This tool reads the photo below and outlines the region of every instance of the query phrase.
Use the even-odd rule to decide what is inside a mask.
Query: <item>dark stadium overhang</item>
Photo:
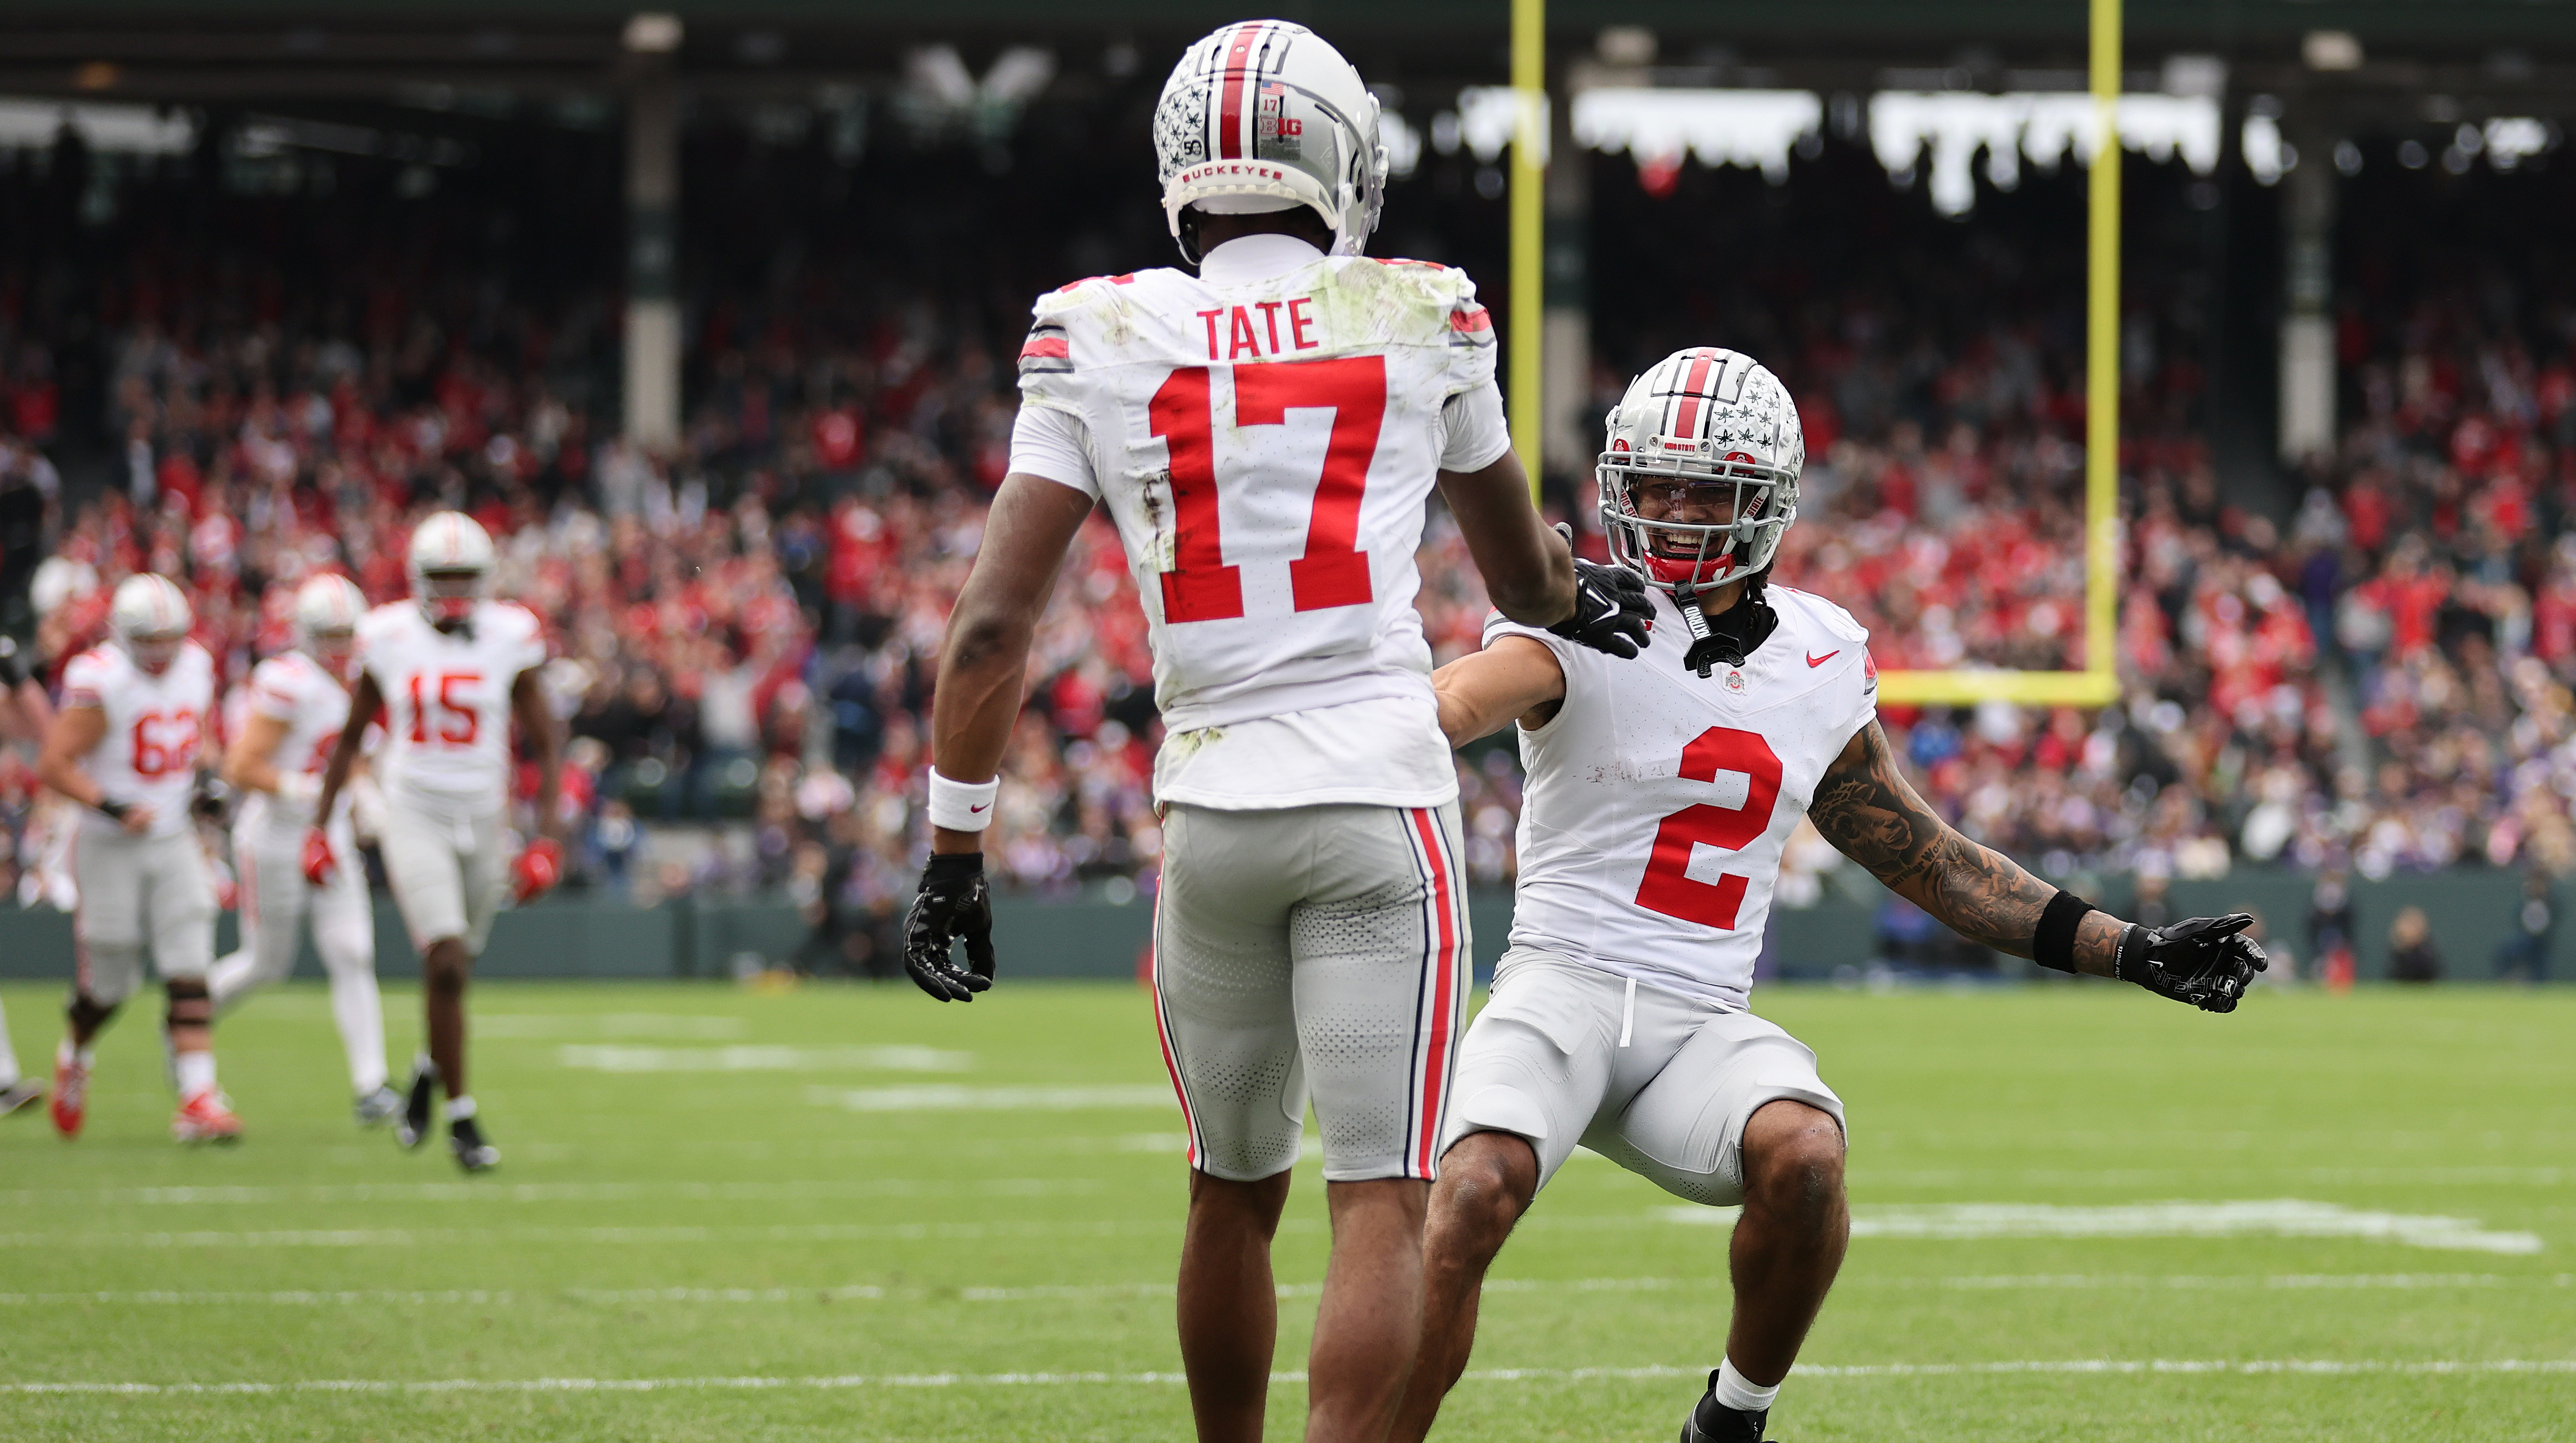
[[[0,8],[0,89],[190,99],[294,93],[349,95],[413,81],[540,90],[597,87],[621,64],[620,29],[639,9],[674,13],[688,23],[679,66],[693,81],[756,88],[888,72],[911,41],[1092,43],[1127,36],[1148,49],[1198,33],[1222,13],[1194,0],[1116,0],[1070,7],[1059,0],[950,0],[934,7],[888,0],[685,0],[644,4],[591,0],[523,0],[509,5],[390,0],[311,0],[274,6],[222,0],[39,0]],[[2088,7],[2079,0],[1816,0],[1786,7],[1770,0],[1555,0],[1548,17],[1555,48],[1573,54],[1607,26],[1643,26],[1658,33],[1668,64],[1757,67],[1769,84],[1866,88],[1888,66],[1963,71],[1975,85],[1982,70],[2082,62]],[[2125,32],[2133,57],[2197,50],[2226,55],[2248,82],[2276,88],[2301,73],[2300,41],[2314,30],[2350,31],[2368,56],[2361,69],[2333,77],[2347,86],[2565,94],[2576,73],[2576,0],[2129,0]],[[1291,9],[1355,53],[1418,79],[1491,79],[1503,69],[1508,7],[1500,0],[1310,0]]]

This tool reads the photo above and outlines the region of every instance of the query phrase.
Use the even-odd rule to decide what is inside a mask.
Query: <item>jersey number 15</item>
[[[1301,557],[1289,566],[1295,610],[1302,612],[1369,603],[1373,598],[1368,556],[1355,548],[1362,497],[1381,434],[1386,404],[1385,358],[1375,355],[1232,367],[1236,427],[1284,425],[1290,409],[1330,409],[1334,417]],[[1174,568],[1160,575],[1164,616],[1167,624],[1244,617],[1240,567],[1225,564],[1213,457],[1210,367],[1176,369],[1157,391],[1149,406],[1152,433],[1167,440],[1175,522]]]
[[[427,746],[433,741],[456,747],[472,746],[479,736],[479,715],[470,696],[459,697],[458,688],[478,685],[483,679],[480,673],[450,672],[439,674],[425,696],[426,675],[415,672],[409,679],[407,691],[411,717],[408,740],[415,746]],[[433,733],[425,701],[433,700],[444,715]]]

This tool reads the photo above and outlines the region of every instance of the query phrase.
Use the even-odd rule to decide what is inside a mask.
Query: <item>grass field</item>
[[[908,989],[821,988],[776,995],[682,986],[491,986],[477,993],[479,1094],[504,1167],[481,1179],[351,1126],[323,994],[300,986],[254,1001],[219,1033],[224,1080],[252,1131],[238,1150],[184,1151],[165,1140],[168,1104],[147,1018],[126,1017],[104,1045],[88,1135],[66,1147],[35,1112],[0,1122],[0,1438],[1186,1439],[1169,1293],[1185,1187],[1178,1129],[1140,993],[1126,986],[1008,985],[971,1007],[937,1007]],[[1978,995],[1766,991],[1760,1009],[1812,1043],[1853,1113],[1852,1187],[1861,1236],[1773,1423],[1788,1440],[2576,1440],[2576,993],[2265,994],[2234,1018],[2206,1018],[2109,985]],[[1577,1155],[1501,1260],[1474,1366],[1437,1435],[1460,1440],[1668,1439],[1715,1357],[1725,1318],[1724,1216],[1692,1212],[1595,1157]],[[1304,1350],[1326,1243],[1310,1159],[1280,1241],[1283,1325],[1270,1435],[1296,1437]],[[5,993],[21,1057],[49,1058],[58,991],[14,986]],[[415,997],[388,995],[397,1056],[412,1049]]]

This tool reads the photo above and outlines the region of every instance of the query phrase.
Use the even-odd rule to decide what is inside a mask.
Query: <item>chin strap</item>
[[[1748,578],[1735,604],[1712,622],[1703,611],[1700,586],[1686,582],[1676,586],[1672,594],[1693,641],[1683,663],[1703,678],[1711,676],[1714,665],[1741,666],[1777,628],[1779,618],[1762,597],[1768,574],[1768,568]]]

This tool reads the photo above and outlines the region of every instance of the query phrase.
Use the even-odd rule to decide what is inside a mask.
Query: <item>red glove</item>
[[[330,843],[323,829],[316,827],[308,830],[302,853],[302,871],[308,883],[319,887],[327,881],[336,867],[336,860]]]
[[[554,887],[562,875],[562,848],[551,838],[539,837],[529,843],[512,864],[516,903],[525,904]]]

